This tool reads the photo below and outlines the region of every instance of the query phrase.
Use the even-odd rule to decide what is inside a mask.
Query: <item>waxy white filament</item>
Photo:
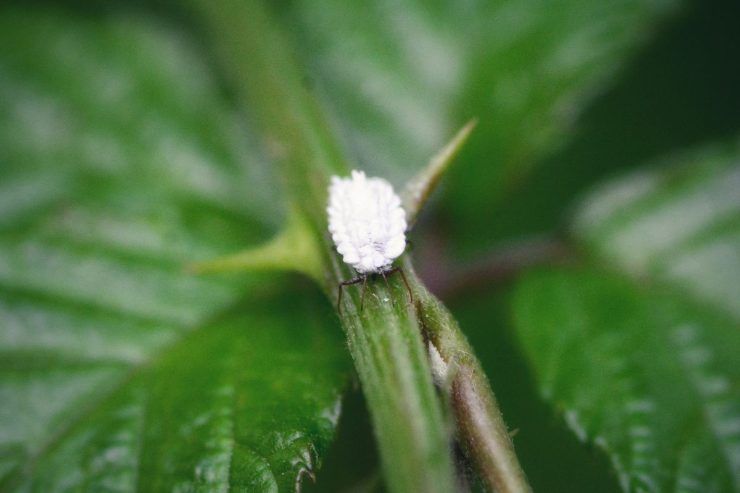
[[[327,209],[329,220],[329,229],[338,252],[343,256],[344,262],[350,265],[360,274],[379,273],[389,270],[393,261],[404,252],[406,244],[405,234],[407,225],[400,199],[388,182],[382,178],[372,177],[368,178],[363,171],[352,171],[351,177],[344,178],[333,176],[329,189],[329,201]]]

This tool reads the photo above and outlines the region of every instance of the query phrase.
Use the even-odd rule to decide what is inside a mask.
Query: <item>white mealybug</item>
[[[350,265],[359,273],[378,273],[389,270],[393,260],[402,254],[406,245],[406,226],[405,213],[401,205],[401,200],[387,181],[381,178],[368,178],[363,171],[353,171],[350,178],[332,177],[329,189],[329,204],[327,208],[329,219],[329,230],[339,253],[343,256],[344,262]]]
[[[364,301],[364,285],[370,275],[379,274],[385,277],[395,272],[401,273],[411,299],[411,292],[404,274],[400,268],[392,266],[393,261],[402,254],[406,246],[406,216],[399,197],[394,191],[390,183],[381,178],[373,177],[368,178],[363,171],[352,171],[351,177],[345,178],[333,176],[329,188],[329,197],[327,211],[329,218],[329,230],[338,252],[342,255],[343,260],[357,271],[359,277],[340,283],[337,304],[341,307],[342,287],[363,282],[361,308]]]

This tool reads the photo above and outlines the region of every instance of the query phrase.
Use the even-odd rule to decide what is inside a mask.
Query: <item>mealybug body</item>
[[[382,178],[368,177],[361,171],[352,171],[351,177],[343,178],[335,176],[331,178],[327,211],[329,218],[329,230],[338,252],[342,255],[343,260],[358,272],[358,277],[341,283],[339,288],[338,305],[341,301],[343,286],[366,281],[368,276],[375,274],[386,276],[400,271],[411,297],[411,292],[402,271],[392,267],[392,262],[402,254],[406,246],[406,217],[399,197],[388,182]]]

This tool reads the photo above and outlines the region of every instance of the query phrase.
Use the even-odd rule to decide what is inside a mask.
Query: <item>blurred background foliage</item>
[[[520,459],[535,491],[737,491],[740,487],[740,289],[740,29],[740,10],[734,1],[619,0],[615,1],[539,0],[355,2],[271,2],[269,8],[294,50],[337,138],[356,165],[401,185],[471,116],[481,123],[411,237],[419,272],[451,307],[484,364],[514,438]],[[266,240],[282,222],[279,186],[250,121],[186,3],[67,2],[9,2],[0,9],[0,491],[134,490],[149,491],[291,491],[299,484],[312,491],[379,491],[384,487],[367,414],[330,305],[306,281],[282,275],[194,277],[181,271],[185,263],[227,253]],[[461,464],[474,488],[475,475]]]

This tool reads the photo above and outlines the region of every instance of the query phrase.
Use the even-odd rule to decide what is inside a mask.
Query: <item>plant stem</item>
[[[325,203],[328,178],[333,173],[346,173],[349,168],[326,126],[313,95],[307,90],[282,33],[276,28],[260,3],[253,0],[212,0],[193,4],[245,103],[245,107],[255,118],[268,153],[280,166],[292,207],[302,213],[315,241],[319,247],[323,272],[321,283],[328,296],[333,299],[339,282],[352,276],[335,253],[326,233]],[[342,323],[373,421],[388,487],[395,492],[447,492],[455,491],[449,433],[433,384],[420,329],[413,311],[405,302],[405,293],[399,296],[382,282],[370,282],[364,310],[360,310],[358,290],[349,290],[342,308]]]
[[[414,273],[409,260],[404,256],[402,260],[417,300],[415,307],[407,305],[405,288],[398,279],[369,283],[364,309],[360,308],[360,290],[349,289],[342,305],[340,316],[372,418],[388,487],[394,492],[451,492],[455,490],[450,442],[451,430],[443,418],[442,406],[433,385],[427,349],[422,338],[423,332],[451,372],[448,394],[465,448],[491,488],[503,493],[530,491],[513,451],[511,441],[486,378],[470,347],[449,313],[424,287]],[[327,233],[325,207],[328,179],[331,174],[346,174],[350,169],[330,133],[315,99],[306,86],[283,35],[274,25],[260,3],[255,0],[213,0],[195,5],[248,110],[257,122],[264,145],[271,159],[280,165],[292,210],[297,211],[305,228],[304,240],[316,244],[318,280],[330,298],[334,299],[338,283],[353,276],[335,252]],[[469,124],[452,142],[438,164],[449,160],[471,129]],[[420,198],[428,195],[441,171],[422,179]]]
[[[458,432],[468,456],[477,466],[480,474],[492,490],[501,493],[522,493],[531,491],[517,459],[511,439],[486,376],[465,337],[451,314],[416,278],[409,261],[404,267],[409,271],[409,277],[414,278],[415,296],[420,320],[429,344],[433,345],[446,367],[447,381],[445,385],[456,420]]]
[[[516,277],[518,273],[535,266],[546,264],[550,265],[568,262],[572,258],[572,254],[567,248],[565,242],[553,237],[540,237],[528,238],[498,247],[467,263],[455,263],[444,252],[446,251],[444,238],[429,236],[415,253],[420,265],[420,276],[425,279],[428,289],[446,301],[478,291],[500,285]],[[424,266],[431,267],[425,270]]]

